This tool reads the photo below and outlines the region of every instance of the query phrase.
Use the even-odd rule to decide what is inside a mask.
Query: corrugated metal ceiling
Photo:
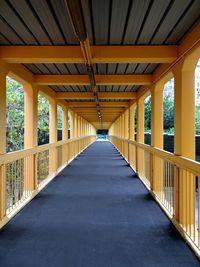
[[[83,3],[85,17],[90,43],[95,45],[136,45],[179,44],[184,35],[200,21],[200,0],[107,0],[85,0]],[[65,6],[64,0],[0,0],[0,45],[80,45],[74,34]],[[159,64],[95,64],[94,68],[95,74],[143,74],[141,73],[149,74],[154,72]],[[24,64],[33,74],[81,74],[86,73],[86,67],[82,64]],[[99,86],[99,91],[134,91],[138,89],[138,86]],[[81,86],[51,86],[56,91],[87,91],[89,87]]]

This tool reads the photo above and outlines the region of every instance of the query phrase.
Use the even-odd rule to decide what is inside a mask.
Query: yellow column
[[[125,113],[123,113],[122,116],[122,138],[125,138]]]
[[[134,104],[132,104],[129,108],[129,140],[134,140],[134,115],[133,117],[134,109]],[[129,162],[132,167],[135,168],[135,164],[134,160],[136,156],[136,154],[135,156],[136,150],[135,146],[130,143],[129,142],[128,148],[129,158]]]
[[[137,101],[137,142],[144,143],[144,98],[139,98]],[[140,148],[137,147],[136,153],[137,157],[136,166],[136,170],[139,175],[142,176],[144,171],[144,151]]]
[[[135,114],[133,114],[134,110],[134,105],[131,105],[129,108],[129,138],[130,140],[134,140],[134,119],[133,115]]]
[[[37,138],[37,121],[38,107],[37,109],[38,103],[38,91],[37,87],[30,84],[23,84],[24,92],[24,140],[24,148],[26,149],[37,146],[38,143]]]
[[[0,64],[0,156],[6,153],[6,78],[7,72],[6,67]],[[3,167],[4,166],[0,166],[0,219],[1,221],[6,214],[6,180],[5,171]]]
[[[62,138],[63,142],[64,140],[68,140],[68,109],[67,107],[62,105]],[[62,164],[66,164],[68,160],[68,144],[66,144],[62,146]]]
[[[175,130],[174,143],[174,154],[181,155],[188,158],[193,159],[195,158],[195,137],[194,139],[195,133],[195,107],[194,109],[195,101],[194,75],[195,69],[193,65],[189,68],[189,66],[185,71],[183,63],[179,63],[173,68],[173,72],[175,77],[174,90],[174,126]]]
[[[151,145],[158,148],[163,148],[163,95],[164,83],[162,82],[160,82],[151,88]]]
[[[6,152],[6,76],[8,72],[6,68],[2,65],[0,63],[0,129],[1,135],[0,142],[0,155],[5,154]]]
[[[50,143],[54,143],[57,142],[57,103],[56,99],[52,98],[49,98],[50,110],[49,124],[50,130]],[[54,173],[55,172],[57,171],[58,159],[58,157],[57,148],[52,148],[51,150],[50,148],[49,163],[49,171]]]
[[[67,140],[68,138],[68,108],[64,106],[62,106],[62,140]]]
[[[71,110],[70,113],[70,139],[73,139],[74,137],[74,117],[73,119],[74,115],[74,114]]]
[[[137,142],[144,143],[144,98],[140,98],[139,100],[138,98],[137,105]]]
[[[161,81],[151,88],[151,146],[156,147],[162,149],[163,147],[163,95],[164,83],[165,82]],[[153,168],[153,172],[151,172],[151,189],[155,192],[160,196],[160,194],[163,189],[163,160],[155,155],[154,154],[151,158],[151,168]]]
[[[78,114],[74,113],[74,138],[77,138],[77,115]]]
[[[127,109],[124,114],[124,138],[127,139],[129,138],[129,109]],[[129,145],[128,141],[124,141],[124,154],[127,161],[129,162]]]
[[[80,117],[80,135],[82,138],[82,117]]]
[[[37,129],[38,121],[37,123],[38,117],[37,119],[38,110],[37,105],[38,107],[38,90],[36,86],[29,84],[25,83],[23,84],[24,92],[24,149],[35,147],[38,145],[38,140],[37,136],[38,134]],[[34,156],[30,156],[28,160],[29,160],[28,169],[25,163],[25,170],[24,168],[25,176],[25,190],[32,191],[36,189],[36,178],[38,177],[35,177],[37,165],[36,164],[36,159],[35,154]]]
[[[124,136],[127,140],[129,137],[129,110],[128,108],[125,112],[124,117],[124,121],[125,119],[124,124],[125,124],[124,131]]]
[[[174,90],[174,128],[175,132],[174,141],[174,153],[191,159],[195,159],[195,100],[194,77],[194,72],[196,66],[194,60],[190,60],[189,57],[187,60],[176,65],[173,69],[175,79]],[[183,225],[187,228],[188,227],[195,225],[195,175],[187,175],[186,171],[180,170],[175,182],[176,182],[175,213],[175,218]],[[190,200],[186,201],[186,196],[190,196]],[[188,213],[190,215],[188,218]]]

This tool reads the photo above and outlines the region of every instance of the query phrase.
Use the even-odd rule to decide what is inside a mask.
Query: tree
[[[6,117],[7,129],[6,133],[7,139],[7,152],[10,152],[23,149],[24,145],[24,93],[22,85],[16,81],[8,77],[7,76],[6,83]]]
[[[200,135],[200,105],[196,105],[195,110],[195,119],[196,133],[198,135]]]
[[[147,132],[151,132],[151,97],[147,97],[145,100],[144,107],[144,129],[145,133]]]
[[[38,97],[38,144],[40,145],[45,144],[49,142],[49,102],[47,98],[39,94]]]
[[[174,95],[172,94],[164,94],[163,101],[163,107],[164,115],[163,113],[164,119],[164,132],[169,133],[174,133]]]

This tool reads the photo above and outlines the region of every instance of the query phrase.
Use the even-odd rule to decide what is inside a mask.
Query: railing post
[[[49,98],[50,110],[49,122],[50,134],[50,143],[56,143],[57,141],[57,103],[56,99],[52,98]],[[49,152],[49,172],[51,173],[55,173],[57,172],[58,164],[58,154],[56,146],[55,148],[51,148]]]
[[[6,76],[8,72],[6,68],[3,64],[0,64],[0,156],[6,153]],[[6,214],[6,177],[3,165],[0,165],[0,220],[4,219],[3,218]]]

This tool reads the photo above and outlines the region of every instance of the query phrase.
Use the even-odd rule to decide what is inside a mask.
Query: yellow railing
[[[72,160],[84,149],[97,138],[94,136],[89,136],[65,141],[60,141],[52,144],[48,144],[29,149],[13,152],[0,156],[0,228],[4,225],[25,205],[49,182]]]
[[[168,152],[151,146],[114,136],[110,136],[109,138],[111,142],[115,146],[128,162],[132,168],[134,170],[153,196],[163,209],[182,235],[192,248],[198,257],[200,258],[200,163]]]

